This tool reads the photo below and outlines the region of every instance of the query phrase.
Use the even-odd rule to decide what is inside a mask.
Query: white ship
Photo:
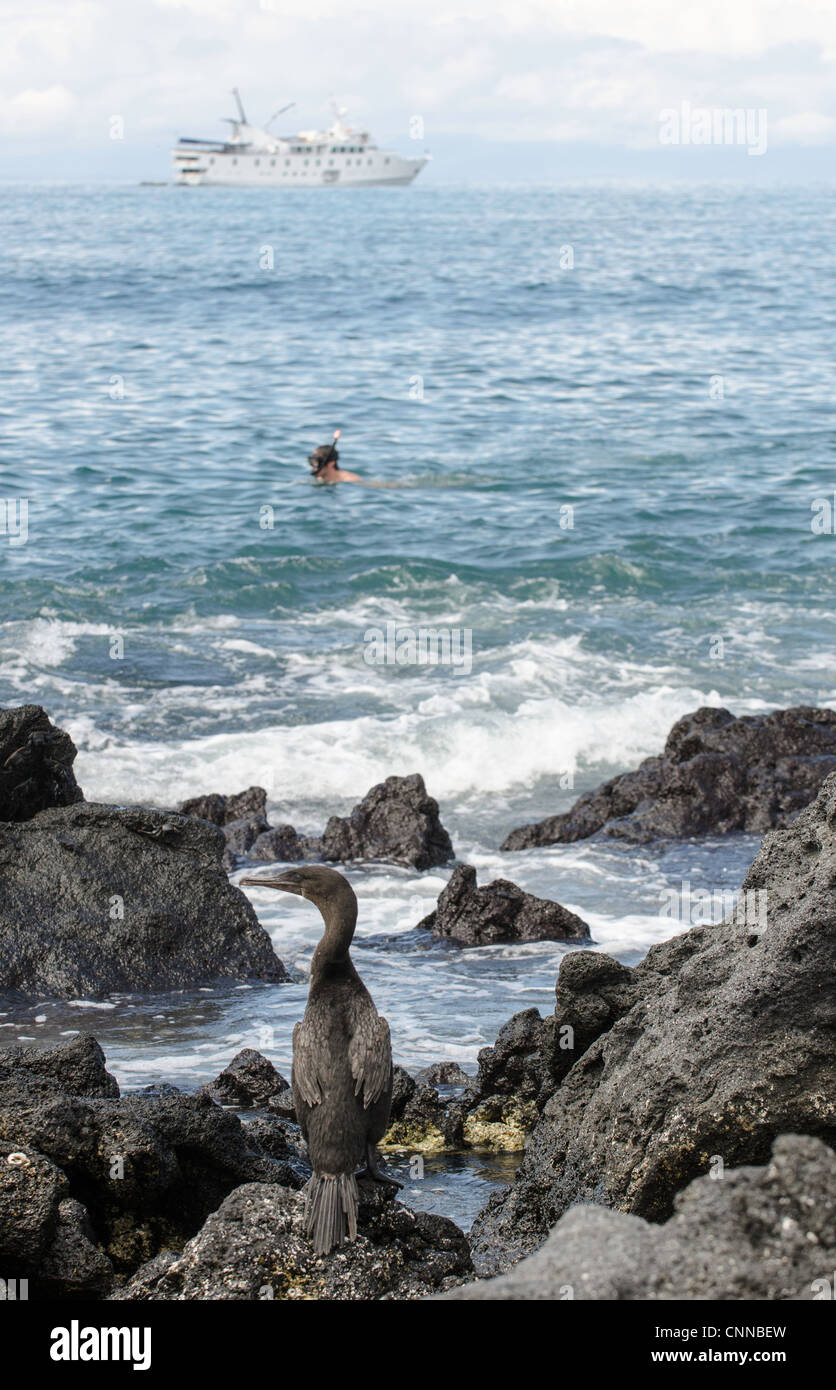
[[[291,106],[280,108],[262,128],[248,124],[238,90],[233,88],[239,118],[227,118],[232,128],[229,138],[217,141],[181,138],[172,153],[176,183],[185,185],[295,187],[401,185],[410,183],[430,159],[428,155],[407,159],[392,151],[378,149],[368,132],[352,129],[343,122],[344,110],[336,107],[334,123],[325,131],[308,130],[289,137],[270,134],[269,125]]]

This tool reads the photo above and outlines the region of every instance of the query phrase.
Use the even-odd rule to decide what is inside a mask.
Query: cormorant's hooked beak
[[[239,886],[267,887],[286,892],[303,897],[302,884],[289,878],[286,874],[272,877],[244,877],[239,882]]]

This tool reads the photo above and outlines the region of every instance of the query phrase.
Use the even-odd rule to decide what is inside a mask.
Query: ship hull
[[[177,147],[173,153],[175,183],[189,186],[295,188],[332,187],[350,188],[410,184],[427,162],[427,158],[406,159],[376,149],[359,156],[315,159],[312,155],[233,154],[219,151],[198,153],[187,147]]]

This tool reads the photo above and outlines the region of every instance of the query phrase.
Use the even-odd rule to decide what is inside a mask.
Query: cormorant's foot
[[[402,1190],[404,1185],[392,1177],[376,1166],[372,1167],[368,1165],[356,1174],[357,1180],[367,1180],[372,1181],[395,1188],[397,1190]]]

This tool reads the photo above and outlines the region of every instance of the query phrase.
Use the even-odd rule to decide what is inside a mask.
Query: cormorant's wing
[[[392,1068],[390,1033],[387,1021],[372,1009],[363,1012],[357,1021],[349,1047],[349,1062],[355,1082],[355,1095],[363,1094],[363,1108],[367,1108],[381,1097],[390,1083]]]
[[[307,1106],[315,1106],[321,1102],[322,1096],[316,1065],[316,1057],[317,1049],[315,1033],[304,1020],[295,1024],[293,1031],[293,1065],[292,1078]]]

